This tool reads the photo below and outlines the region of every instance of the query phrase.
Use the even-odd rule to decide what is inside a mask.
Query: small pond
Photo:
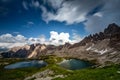
[[[7,69],[15,69],[20,68],[33,67],[38,67],[39,68],[44,67],[48,64],[47,63],[41,60],[33,60],[31,61],[25,61],[19,62],[5,66],[4,68]]]
[[[58,64],[61,66],[61,67],[72,70],[76,70],[86,68],[91,66],[94,65],[89,62],[84,61],[76,59],[70,59],[68,60],[64,60]]]

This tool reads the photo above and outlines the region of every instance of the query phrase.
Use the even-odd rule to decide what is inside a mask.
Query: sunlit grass
[[[73,73],[72,74],[67,76],[68,77],[62,78],[57,78],[53,80],[120,80],[120,73],[117,73],[118,70],[120,70],[120,65],[110,65],[112,66],[102,68],[98,68],[92,69],[91,68],[79,70],[73,71]]]

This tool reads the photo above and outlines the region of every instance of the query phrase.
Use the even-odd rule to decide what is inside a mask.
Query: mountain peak
[[[108,27],[117,27],[119,26],[115,23],[111,23],[113,24],[109,24]]]
[[[102,32],[96,33],[91,35],[91,34],[83,39],[80,43],[79,41],[79,44],[77,43],[73,46],[75,46],[75,45],[80,46],[80,45],[83,46],[90,42],[95,42],[101,40],[115,38],[117,38],[117,41],[120,36],[120,28],[117,24],[113,23],[111,24],[109,24],[107,28],[104,28],[106,29]]]
[[[119,33],[120,32],[120,28],[117,24],[113,23],[109,25],[104,31],[105,34],[112,34]]]

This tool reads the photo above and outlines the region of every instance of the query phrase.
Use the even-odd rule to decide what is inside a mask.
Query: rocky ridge
[[[86,37],[81,41],[72,45],[68,43],[67,43],[64,45],[57,46],[51,45],[38,44],[26,45],[22,47],[15,47],[13,48],[9,51],[5,53],[2,53],[2,56],[5,57],[9,58],[10,57],[28,58],[37,58],[42,55],[55,55],[61,57],[69,57],[81,59],[87,60],[94,61],[100,64],[111,63],[120,63],[120,27],[114,23],[112,24],[111,24],[102,32],[97,33],[92,35],[90,35]]]
[[[94,61],[100,64],[113,63],[120,63],[120,27],[114,23],[112,24],[111,24],[102,32],[97,33],[92,35],[90,35],[86,37],[80,42],[70,46],[70,47],[65,50],[63,49],[59,51],[58,51],[54,54],[58,55],[59,52],[59,56],[71,57],[81,59],[92,61]]]

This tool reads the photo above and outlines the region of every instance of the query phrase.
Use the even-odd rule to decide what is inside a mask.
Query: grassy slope
[[[113,65],[111,66],[102,68],[90,69],[91,68],[87,69],[77,70],[72,73],[72,74],[68,76],[63,79],[59,78],[54,79],[57,80],[120,80],[120,73],[118,73],[116,72],[120,69],[120,65]]]
[[[31,68],[33,67],[29,68],[16,69],[8,70],[4,69],[4,66],[6,65],[0,65],[0,80],[22,80],[27,76],[31,75],[41,70],[38,68]],[[19,59],[21,60],[15,59],[2,59],[1,58],[0,63],[8,62],[6,63],[12,63],[21,61],[25,61],[23,60]]]
[[[13,70],[5,70],[4,67],[6,65],[0,65],[0,80],[22,80],[26,77],[31,75],[37,72],[38,72],[42,71],[46,69],[50,69],[54,71],[56,73],[53,75],[49,75],[52,76],[59,74],[67,75],[68,76],[63,79],[61,78],[57,78],[53,80],[120,80],[120,73],[117,73],[118,69],[120,72],[120,65],[114,65],[102,68],[97,68],[93,69],[91,68],[79,70],[71,71],[72,70],[67,70],[58,66],[57,64],[54,64],[62,60],[63,59],[52,56],[48,56],[50,57],[42,57],[42,59],[43,59],[47,62],[48,62],[49,65],[43,68],[32,68],[34,67],[30,68],[15,69]],[[9,62],[7,63],[12,63],[20,61],[23,61],[20,59],[21,60],[17,59],[16,60],[14,59],[2,59],[1,58],[0,63]]]

